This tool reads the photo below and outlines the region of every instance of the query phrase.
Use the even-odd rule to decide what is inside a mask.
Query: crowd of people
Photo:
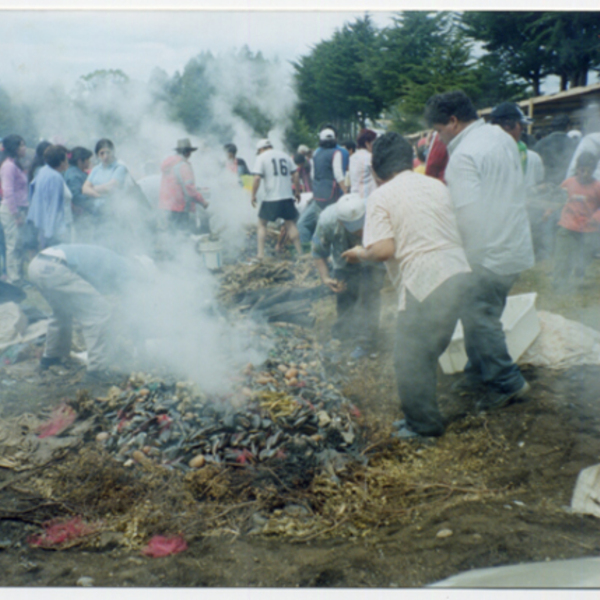
[[[398,389],[405,418],[398,423],[397,438],[408,439],[441,435],[445,427],[436,402],[437,361],[448,345],[459,318],[462,322],[468,360],[463,378],[454,385],[456,392],[476,394],[480,410],[494,410],[527,398],[531,388],[508,352],[501,319],[508,294],[520,274],[534,265],[535,259],[554,257],[554,289],[567,293],[581,283],[587,266],[600,247],[600,182],[593,175],[600,167],[600,132],[583,136],[577,131],[556,131],[537,141],[525,134],[530,121],[515,103],[503,102],[492,110],[487,120],[479,117],[470,99],[460,90],[432,96],[427,103],[424,117],[433,132],[413,146],[400,135],[390,132],[379,135],[369,129],[361,130],[355,142],[338,143],[336,128],[329,123],[319,130],[319,145],[314,153],[302,145],[294,157],[296,172],[279,171],[268,159],[253,170],[256,190],[262,183],[273,191],[273,179],[285,175],[286,183],[265,198],[259,215],[262,232],[269,220],[284,219],[296,247],[293,198],[309,190],[313,196],[296,221],[302,247],[309,245],[321,279],[337,296],[337,319],[330,335],[352,350],[351,357],[357,360],[376,351],[384,263],[399,299],[396,329],[395,366]],[[264,257],[264,241],[259,237],[259,260]],[[268,144],[268,140],[260,141],[259,152]]]
[[[436,401],[437,361],[448,345],[459,318],[462,322],[467,360],[463,378],[455,384],[457,392],[478,394],[480,410],[494,410],[527,398],[530,386],[509,354],[500,319],[510,290],[521,272],[533,267],[536,258],[553,257],[555,290],[567,293],[580,283],[598,248],[600,225],[600,133],[555,131],[533,145],[524,132],[530,121],[515,103],[503,102],[492,110],[487,120],[479,117],[471,101],[461,90],[434,95],[427,102],[424,117],[432,131],[413,146],[398,133],[361,129],[355,141],[339,142],[336,127],[327,123],[318,130],[318,149],[300,145],[292,157],[265,138],[256,143],[256,158],[251,171],[232,143],[224,145],[225,165],[249,191],[253,208],[259,200],[256,262],[265,259],[268,222],[281,222],[281,238],[291,242],[297,255],[310,251],[322,281],[336,296],[337,319],[330,334],[358,360],[376,352],[380,317],[380,295],[386,270],[398,293],[395,356],[396,379],[404,416],[395,435],[403,440],[443,435],[444,423]],[[43,369],[65,359],[70,347],[72,316],[80,319],[90,356],[90,372],[99,376],[108,368],[105,349],[107,309],[102,296],[124,279],[118,274],[140,273],[140,263],[122,257],[121,241],[135,239],[141,204],[150,214],[150,204],[107,138],[97,141],[94,151],[41,142],[30,165],[25,165],[27,150],[22,137],[11,134],[3,139],[0,216],[4,240],[6,279],[17,286],[23,284],[23,267],[29,252],[29,277],[54,309],[42,362]],[[160,167],[160,186],[156,205],[172,235],[188,235],[206,220],[208,203],[197,187],[189,156],[198,149],[182,138]],[[93,154],[98,163],[90,170]]]
[[[3,279],[12,286],[25,287],[34,284],[52,309],[41,366],[43,370],[68,361],[71,349],[73,318],[80,323],[88,355],[87,378],[93,382],[113,381],[116,375],[111,369],[110,335],[111,307],[106,297],[125,292],[128,286],[145,278],[152,262],[143,252],[152,253],[144,242],[152,239],[153,226],[157,220],[150,203],[124,163],[117,159],[114,143],[106,138],[97,141],[94,152],[79,146],[71,149],[44,141],[38,145],[33,158],[29,160],[25,140],[12,133],[4,138],[0,180],[2,195],[0,218],[3,243]],[[167,232],[173,236],[194,232],[196,204],[204,210],[208,204],[196,187],[194,175],[189,158],[196,149],[187,138],[177,142],[173,155],[163,161],[157,207]],[[91,167],[91,159],[95,154],[97,164]]]

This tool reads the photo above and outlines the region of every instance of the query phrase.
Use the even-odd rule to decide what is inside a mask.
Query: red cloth
[[[187,549],[188,547],[187,543],[182,536],[164,536],[156,535],[151,538],[147,546],[142,549],[142,554],[152,557],[162,557],[181,552]]]
[[[159,196],[159,208],[165,210],[176,212],[195,211],[194,201],[204,206],[206,203],[200,192],[196,189],[194,175],[192,168],[188,161],[182,155],[174,155],[164,160],[161,166],[161,171],[162,175]],[[186,208],[186,198],[189,202]]]
[[[77,413],[69,406],[63,402],[53,410],[50,419],[38,427],[38,437],[42,439],[48,437],[60,434],[72,424],[77,417]]]
[[[428,155],[426,165],[425,174],[438,179],[445,183],[444,177],[445,171],[449,158],[448,152],[446,146],[439,137],[438,133],[435,133]]]
[[[567,179],[560,186],[567,191],[569,196],[569,200],[562,210],[561,217],[558,224],[568,230],[585,233],[593,233],[599,231],[600,227],[600,181],[594,180],[591,184],[585,185],[580,184],[576,177]]]
[[[96,531],[97,525],[91,525],[85,522],[78,516],[67,521],[60,522],[55,520],[49,521],[42,524],[44,531],[40,534],[30,536],[27,541],[30,545],[45,548],[51,548],[58,547],[67,542],[90,535]]]

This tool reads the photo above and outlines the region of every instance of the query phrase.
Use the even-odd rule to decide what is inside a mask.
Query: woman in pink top
[[[10,283],[16,283],[21,280],[23,268],[23,254],[18,242],[19,234],[25,223],[28,204],[27,198],[28,192],[27,176],[19,164],[19,160],[24,158],[26,154],[26,146],[23,138],[15,134],[11,134],[2,140],[4,151],[3,160],[0,170],[0,178],[3,196],[0,205],[0,222],[4,231],[6,254],[6,260],[7,278]]]

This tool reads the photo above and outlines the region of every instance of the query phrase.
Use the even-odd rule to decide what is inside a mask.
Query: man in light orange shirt
[[[444,433],[444,423],[436,401],[437,361],[450,342],[459,314],[461,296],[466,286],[465,276],[470,270],[462,245],[448,189],[437,179],[412,172],[413,151],[410,144],[397,133],[389,132],[378,138],[373,145],[372,168],[381,185],[369,196],[363,239],[364,247],[357,246],[341,255],[349,261],[385,261],[389,276],[399,293],[399,304],[396,330],[395,369],[399,394],[405,418],[395,436],[404,439],[438,436]]]

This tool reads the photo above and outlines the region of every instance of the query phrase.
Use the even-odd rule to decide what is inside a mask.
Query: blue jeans
[[[300,235],[300,243],[310,243],[317,225],[318,219],[322,211],[322,210],[318,203],[313,200],[307,207],[301,215],[297,223],[297,227]]]
[[[460,317],[463,325],[465,346],[468,361],[464,371],[468,378],[475,383],[482,383],[501,393],[512,393],[522,388],[526,381],[508,353],[505,336],[500,319],[506,304],[506,298],[518,275],[498,275],[483,267],[475,265],[469,277],[470,281],[464,294]]]

